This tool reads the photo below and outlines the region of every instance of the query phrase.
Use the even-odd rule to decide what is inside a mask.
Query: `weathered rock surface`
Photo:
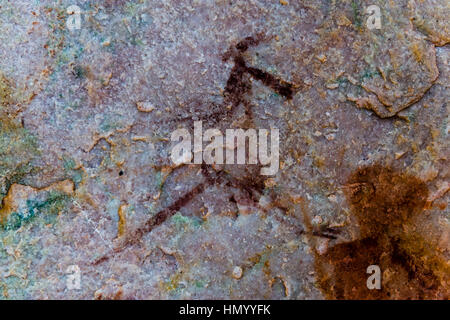
[[[81,1],[81,29],[70,31],[66,25],[70,1],[14,1],[0,1],[0,196],[2,200],[0,238],[0,298],[9,299],[128,299],[202,299],[425,298],[448,299],[449,287],[449,143],[449,3],[444,0],[365,1],[360,0],[254,1]],[[215,166],[175,165],[170,161],[171,133],[178,128],[192,129],[194,120],[203,120],[203,128],[278,128],[280,132],[280,171],[273,177],[260,176],[258,165]],[[379,296],[366,293],[365,278],[341,270],[350,260],[358,271],[368,263],[380,263],[385,281]],[[366,221],[359,216],[368,207],[371,213],[397,212],[406,224],[377,229],[376,235],[365,233],[373,221],[385,227],[387,219]],[[366,24],[370,4],[381,8],[381,29],[369,29]],[[78,290],[67,286],[69,266],[78,266],[82,276]],[[407,278],[416,272],[420,278]]]

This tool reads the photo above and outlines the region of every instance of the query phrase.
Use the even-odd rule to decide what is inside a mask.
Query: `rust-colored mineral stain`
[[[119,219],[118,224],[118,232],[117,236],[120,237],[124,235],[126,230],[126,211],[128,207],[128,205],[126,204],[121,204],[118,210],[118,215]]]
[[[422,213],[428,196],[428,190],[425,184],[415,177],[378,165],[362,168],[351,175],[344,188],[352,213],[360,228],[360,238],[352,242],[337,244],[321,256],[315,249],[316,260],[315,264],[319,288],[327,299],[449,299],[449,281],[450,269],[446,260],[434,244],[426,240],[426,236],[408,230],[415,230],[413,217]],[[381,290],[367,288],[367,280],[370,275],[366,273],[369,265],[378,265],[381,270]]]

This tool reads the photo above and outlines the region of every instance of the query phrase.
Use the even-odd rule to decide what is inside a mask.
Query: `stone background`
[[[0,0],[0,199],[4,199],[0,211],[0,298],[9,299],[317,299],[337,297],[320,285],[320,257],[333,247],[360,239],[361,233],[345,191],[350,176],[360,168],[379,165],[421,180],[428,190],[425,208],[410,224],[401,226],[417,246],[408,253],[411,258],[402,268],[384,269],[383,284],[391,298],[449,298],[449,217],[448,114],[449,80],[449,2],[444,0],[407,1],[349,0],[286,0],[206,1],[195,0],[15,1]],[[280,169],[276,177],[260,177],[252,166],[204,167],[193,165],[174,167],[169,158],[171,131],[181,127],[192,128],[193,121],[202,119],[204,128],[274,127],[280,129]],[[230,100],[226,86],[235,65],[232,59],[224,60],[224,54],[248,37],[261,40],[241,54],[246,63],[292,85],[295,94],[289,100],[246,73],[241,80],[249,86],[230,112],[223,111]],[[409,269],[433,276],[435,285],[411,282],[411,290],[405,293],[393,276]],[[67,8],[75,3],[82,9],[81,29],[70,31],[66,26]],[[368,30],[365,10],[370,4],[381,7],[382,29]],[[66,268],[76,264],[81,270],[81,289],[68,290]],[[399,196],[397,185],[382,185]],[[218,121],[210,116],[219,110]],[[337,272],[329,269],[329,278]]]

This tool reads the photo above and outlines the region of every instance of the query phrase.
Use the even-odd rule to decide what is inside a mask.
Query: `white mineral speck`
[[[242,277],[243,273],[243,271],[241,267],[237,266],[235,266],[232,273],[232,277],[236,279],[240,279]]]

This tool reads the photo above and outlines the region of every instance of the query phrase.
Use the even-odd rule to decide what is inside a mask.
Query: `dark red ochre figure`
[[[426,204],[428,196],[428,188],[424,182],[413,176],[379,165],[361,168],[351,175],[344,187],[345,192],[356,224],[359,226],[359,239],[335,245],[323,254],[316,253],[316,267],[318,284],[327,299],[449,299],[448,287],[450,271],[446,260],[440,253],[436,245],[431,242],[425,233],[433,234],[434,226],[429,224],[420,231],[417,225]],[[382,275],[380,290],[367,288],[366,280],[370,275],[366,272],[369,265],[376,265],[380,267]]]
[[[198,119],[207,121],[211,124],[216,124],[230,119],[232,115],[241,103],[245,108],[245,115],[251,125],[254,121],[250,103],[247,98],[252,89],[252,85],[249,76],[261,82],[283,97],[288,100],[293,98],[295,86],[264,71],[247,65],[242,54],[251,46],[255,46],[263,40],[263,35],[246,38],[230,48],[223,56],[223,62],[233,59],[234,64],[224,90],[224,98],[222,104],[210,106],[208,115],[196,116]],[[259,172],[260,165],[254,165],[254,170],[248,168],[252,166],[245,166],[244,173],[234,175],[227,172],[218,167],[213,167],[203,164],[201,170],[204,180],[169,206],[157,213],[136,230],[127,232],[117,243],[115,251],[119,252],[128,246],[138,244],[144,235],[163,223],[198,195],[202,193],[209,186],[216,185],[227,188],[238,190],[230,200],[250,203],[253,207],[264,210],[257,204],[264,188],[263,179],[253,172]],[[311,233],[315,236],[324,237],[335,239],[335,230],[329,230],[324,233],[316,231]],[[177,116],[174,121],[179,121],[193,120],[193,116]],[[93,264],[98,264],[109,259],[109,254],[97,260]],[[305,232],[302,228],[299,233]]]

